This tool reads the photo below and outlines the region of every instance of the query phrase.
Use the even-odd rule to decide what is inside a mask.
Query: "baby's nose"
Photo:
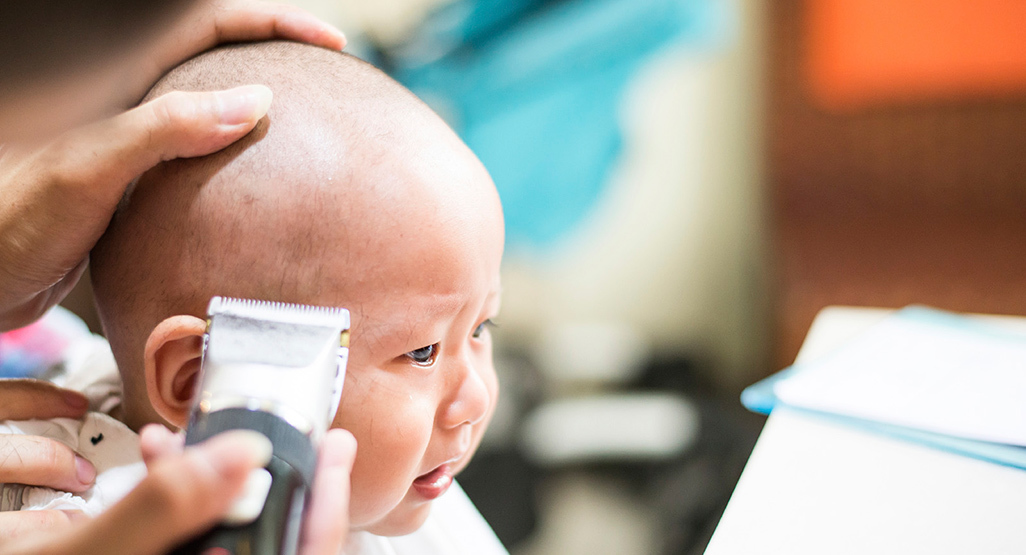
[[[482,421],[489,412],[491,401],[488,388],[483,377],[469,364],[462,364],[458,369],[459,380],[455,382],[453,393],[442,407],[440,418],[440,424],[447,429],[455,428],[464,424],[476,424]]]

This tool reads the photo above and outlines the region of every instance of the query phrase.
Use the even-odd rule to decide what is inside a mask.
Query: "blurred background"
[[[1026,33],[1026,4],[1007,0],[774,0],[295,0],[297,4],[340,26],[351,39],[349,51],[383,68],[435,108],[477,153],[493,176],[505,206],[507,229],[503,308],[495,336],[503,400],[485,444],[460,481],[512,554],[701,554],[764,422],[739,407],[740,389],[791,363],[816,312],[832,304],[895,307],[916,303],[963,311],[1026,315]],[[64,303],[97,330],[85,283]]]

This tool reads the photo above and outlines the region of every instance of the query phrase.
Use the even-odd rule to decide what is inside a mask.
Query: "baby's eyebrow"
[[[423,321],[425,316],[435,320],[459,314],[466,309],[468,303],[472,301],[465,293],[457,291],[450,293],[436,293],[421,295],[416,300],[406,305],[404,321],[412,328],[411,333],[416,331],[417,326],[414,322]]]

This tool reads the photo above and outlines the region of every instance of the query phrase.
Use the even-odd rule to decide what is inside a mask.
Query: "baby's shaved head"
[[[221,152],[202,158],[166,162],[143,176],[92,253],[91,269],[98,309],[125,383],[126,404],[143,395],[139,375],[148,333],[164,319],[181,313],[202,317],[210,297],[218,295],[312,304],[346,304],[359,317],[360,308],[347,292],[366,283],[391,284],[407,270],[393,263],[419,257],[400,245],[411,230],[428,230],[476,212],[481,201],[499,206],[492,186],[480,164],[445,124],[409,91],[369,64],[347,55],[296,43],[274,42],[223,47],[199,56],[174,69],[153,88],[149,98],[177,90],[221,90],[254,83],[268,85],[275,97],[267,117],[245,138]],[[458,190],[474,191],[472,202]]]

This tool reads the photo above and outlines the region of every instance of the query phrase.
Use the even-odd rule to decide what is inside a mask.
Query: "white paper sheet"
[[[793,406],[860,418],[971,439],[1026,446],[1026,340],[950,314],[913,307],[896,313],[832,354],[798,368],[794,375],[775,384],[774,392],[780,401]]]

